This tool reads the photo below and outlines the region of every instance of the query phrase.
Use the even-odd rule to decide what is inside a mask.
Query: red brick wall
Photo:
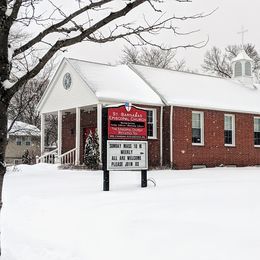
[[[164,107],[163,112],[164,110],[163,117],[163,166],[170,167],[170,106],[166,107]]]
[[[62,123],[62,153],[64,153],[74,148],[75,148],[75,141],[76,119],[76,115],[74,114],[68,113],[64,115],[63,114]]]
[[[75,113],[71,114],[67,114],[63,116],[62,129],[62,153],[63,153],[72,149],[75,148],[75,143],[76,121],[76,117]],[[157,139],[149,139],[148,145],[149,149],[148,159],[150,168],[159,167],[160,165],[160,107],[144,106],[141,107],[148,108],[157,108]],[[83,129],[89,127],[97,127],[97,113],[96,109],[89,112],[85,112],[81,111],[81,143],[80,141],[81,147],[80,146],[81,156],[81,164],[83,161],[83,149],[84,151],[83,136],[84,134]],[[141,105],[136,105],[139,106]]]
[[[148,158],[149,168],[161,167],[160,166],[160,109],[162,108],[158,107],[145,105],[134,104],[138,107],[156,109],[157,113],[156,112],[157,124],[157,138],[155,139],[148,139]]]
[[[254,148],[253,118],[255,116],[251,114],[235,113],[228,113],[235,115],[235,139],[236,147],[224,147],[224,114],[228,112],[224,112],[176,107],[174,106],[173,115],[173,166],[179,169],[187,169],[192,168],[192,165],[205,165],[208,167],[212,167],[222,165],[228,165],[247,166],[260,164],[260,148]],[[192,111],[204,111],[204,146],[192,146]]]
[[[149,168],[160,167],[160,107],[158,107],[156,108],[157,112],[157,139],[148,139],[148,156]],[[150,107],[153,108],[155,107]]]

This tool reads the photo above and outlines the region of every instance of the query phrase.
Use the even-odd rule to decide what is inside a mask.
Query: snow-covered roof
[[[233,62],[231,63],[241,60],[247,60],[253,62],[253,61],[247,54],[243,49],[234,59],[233,58],[231,62]]]
[[[126,65],[119,65],[115,66],[72,59],[67,59],[69,62],[84,80],[87,84],[92,90],[100,101],[110,101],[123,102],[127,101],[135,103],[157,105],[162,105],[163,103],[160,97],[135,73]]]
[[[156,92],[160,94],[163,100],[169,105],[188,107],[211,109],[218,110],[238,112],[255,113],[260,114],[260,89],[251,85],[244,85],[239,82],[232,79],[226,79],[204,75],[181,72],[138,65],[130,65]]]
[[[65,58],[61,64],[38,106],[39,111],[44,113],[91,105],[99,103],[122,103],[127,101],[132,103],[148,105],[170,105],[206,109],[260,114],[260,85],[246,85],[234,79],[225,79],[212,76],[175,71],[139,65],[109,65],[79,60]],[[64,75],[69,70],[72,75],[73,86],[70,91],[65,90],[62,85],[62,79]]]
[[[15,121],[15,122],[12,127],[8,134],[10,135],[21,136],[40,136],[40,131],[36,126],[32,125],[19,121]],[[12,123],[12,120],[8,120],[8,129]]]

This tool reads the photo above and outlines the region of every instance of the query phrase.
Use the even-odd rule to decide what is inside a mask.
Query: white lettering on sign
[[[107,169],[110,170],[144,170],[148,168],[148,157],[147,148],[148,146],[147,141],[123,141],[107,140]]]

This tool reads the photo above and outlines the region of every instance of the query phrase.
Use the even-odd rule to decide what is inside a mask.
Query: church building
[[[175,71],[133,64],[115,66],[67,58],[63,59],[38,105],[38,109],[41,115],[41,156],[38,161],[45,162],[47,157],[55,154],[60,163],[68,163],[79,165],[83,163],[84,144],[88,133],[96,131],[99,137],[99,143],[100,155],[102,151],[102,108],[108,105],[128,102],[148,110],[148,120],[149,168],[168,167],[179,169],[188,169],[200,167],[260,165],[260,86],[254,79],[252,71],[253,62],[243,50],[232,61],[233,75],[231,79],[221,78],[212,76]],[[44,144],[45,114],[56,114],[58,118],[58,148],[52,152],[46,153]]]

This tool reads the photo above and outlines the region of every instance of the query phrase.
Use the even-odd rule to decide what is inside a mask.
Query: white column
[[[60,109],[58,112],[58,155],[59,157],[62,153],[62,112]]]
[[[173,106],[171,106],[170,109],[170,164],[172,165],[170,165],[172,168],[173,164]]]
[[[163,106],[161,106],[160,109],[160,166],[162,166],[163,162]]]
[[[100,158],[100,162],[102,162],[102,104],[97,104],[97,132],[99,140],[99,148]]]
[[[75,145],[76,147],[75,164],[78,165],[80,164],[80,109],[78,106],[76,109],[76,136]]]
[[[41,116],[41,154],[42,156],[45,150],[45,114],[42,113]]]

